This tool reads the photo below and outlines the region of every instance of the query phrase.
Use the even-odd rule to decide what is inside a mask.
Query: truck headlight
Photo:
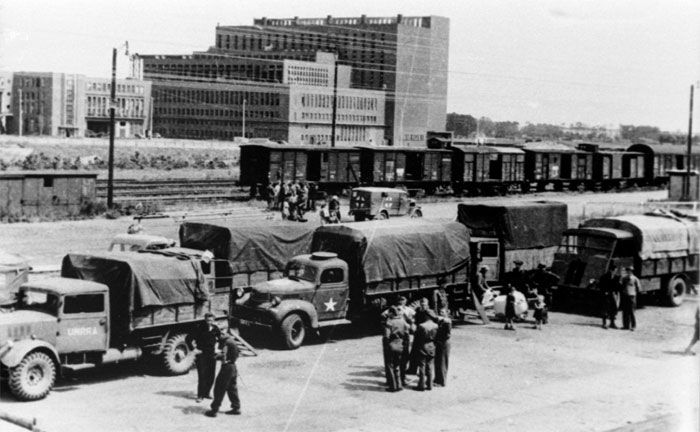
[[[281,302],[281,301],[280,297],[276,296],[274,296],[271,301],[272,307],[274,307],[278,306]]]
[[[240,288],[240,287],[235,290],[235,294],[238,299],[242,298],[244,294],[244,292],[243,288]]]

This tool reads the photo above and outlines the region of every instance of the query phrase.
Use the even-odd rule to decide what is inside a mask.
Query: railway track
[[[114,201],[120,203],[153,202],[231,201],[240,201],[249,199],[249,188],[240,187],[237,181],[225,179],[205,179],[191,180],[187,179],[175,180],[147,180],[121,179],[114,181]],[[108,181],[99,179],[96,184],[96,196],[103,199],[107,197]]]

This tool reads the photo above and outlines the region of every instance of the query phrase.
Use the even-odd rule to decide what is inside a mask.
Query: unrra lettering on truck
[[[275,333],[283,346],[289,349],[296,349],[303,343],[309,330],[316,330],[325,326],[377,318],[382,307],[401,294],[413,299],[432,295],[436,289],[444,289],[449,298],[449,304],[456,308],[465,306],[467,300],[469,261],[469,235],[465,227],[459,223],[416,219],[354,223],[324,226],[315,230],[311,247],[313,253],[293,257],[286,266],[286,277],[254,285],[244,302],[232,306],[231,314],[243,326],[263,327]]]

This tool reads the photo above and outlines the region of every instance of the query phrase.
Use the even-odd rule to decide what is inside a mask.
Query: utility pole
[[[691,194],[690,190],[691,186],[691,180],[690,173],[691,175],[692,137],[693,106],[694,89],[694,85],[690,85],[690,90],[689,119],[688,133],[687,144],[686,167],[686,177],[683,186],[683,201],[691,201]]]
[[[336,52],[336,56],[334,64],[334,70],[333,93],[332,118],[331,133],[331,147],[335,147],[336,141],[336,125],[337,105],[337,101],[338,63],[338,55]]]
[[[23,129],[23,123],[22,125],[23,120],[22,89],[20,89],[22,88],[18,89],[18,99],[19,99],[18,103],[19,109],[18,128],[18,132],[19,136],[22,136],[23,132],[22,127]]]
[[[154,102],[153,97],[150,97],[149,110],[149,123],[148,138],[153,138],[153,104]]]
[[[108,186],[107,203],[108,209],[113,209],[113,193],[114,149],[115,127],[116,94],[116,67],[117,49],[113,47],[112,60],[112,74],[110,100],[110,129],[109,146],[108,169]]]
[[[245,140],[246,126],[246,103],[247,101],[244,97],[242,107],[242,138],[244,138]]]

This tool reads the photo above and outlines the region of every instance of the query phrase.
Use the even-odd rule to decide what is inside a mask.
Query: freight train
[[[356,186],[382,186],[424,190],[428,195],[440,190],[474,196],[550,190],[603,190],[639,186],[662,186],[669,182],[669,170],[686,170],[687,162],[686,147],[682,145],[638,143],[626,147],[600,143],[516,142],[508,140],[479,144],[472,141],[434,137],[429,139],[427,148],[383,146],[325,147],[284,145],[272,142],[241,145],[240,160],[240,185],[251,187],[251,195],[264,195],[269,185],[279,181],[288,182],[297,180],[315,183],[320,191],[333,192]],[[690,161],[692,169],[700,169],[700,150],[694,149]]]

